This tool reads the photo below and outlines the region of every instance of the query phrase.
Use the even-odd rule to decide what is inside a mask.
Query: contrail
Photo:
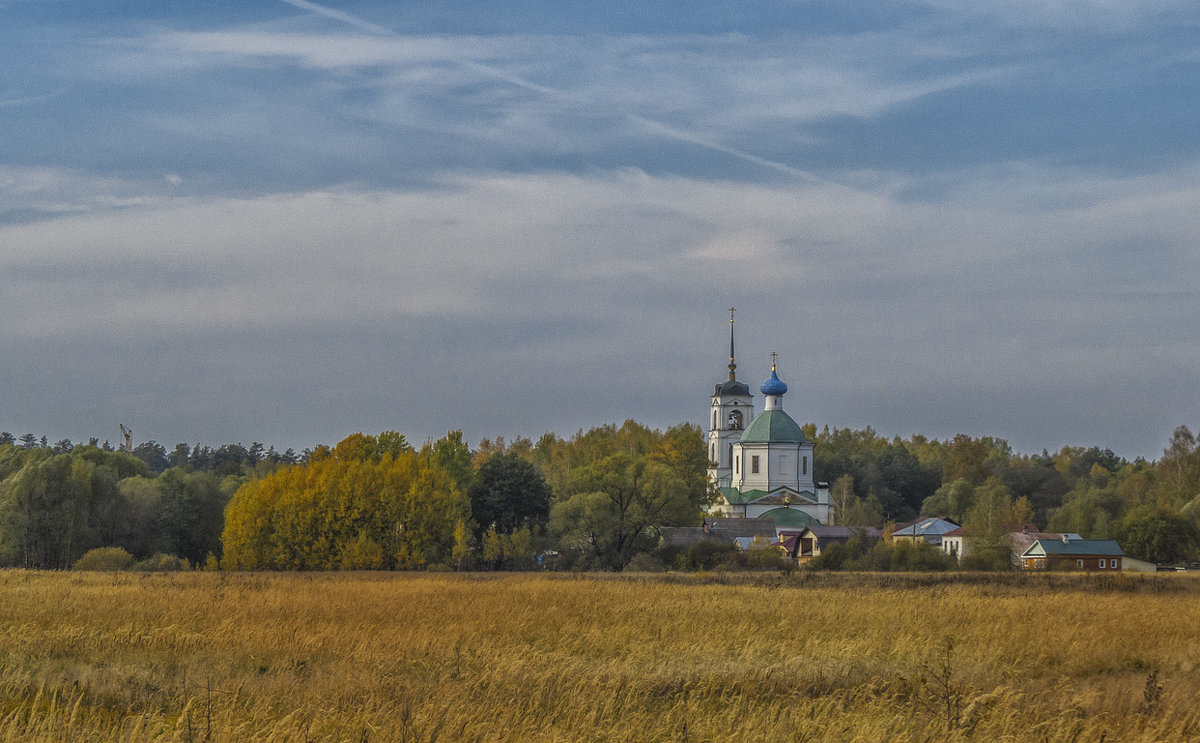
[[[639,115],[627,114],[628,119],[664,136],[733,156],[813,183],[825,183],[825,181],[797,168],[709,140],[688,132]]]
[[[67,91],[67,87],[65,86],[54,91],[38,95],[29,96],[14,98],[0,98],[0,106],[13,106],[44,101],[61,95]]]
[[[764,158],[712,141],[691,133],[636,114],[624,114],[628,120],[662,136],[691,144],[735,157],[809,182],[820,183],[824,181],[810,174],[786,164]],[[376,35],[400,36],[392,30],[357,17],[351,14],[306,0],[281,0],[281,2],[331,18]],[[559,97],[568,97],[566,91],[539,85],[491,66],[469,60],[453,60],[461,66],[516,86],[547,95]]]
[[[374,24],[347,13],[311,2],[307,0],[280,0],[283,2],[298,8],[310,11],[348,24],[373,34],[380,35],[396,35],[390,29]]]

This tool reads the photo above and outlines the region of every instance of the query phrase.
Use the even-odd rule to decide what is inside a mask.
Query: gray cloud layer
[[[1003,436],[1025,451],[1071,444],[1110,446],[1125,456],[1155,456],[1175,425],[1195,419],[1198,181],[1200,158],[1173,121],[1172,81],[1186,79],[1190,51],[1149,35],[1163,19],[1110,4],[1059,4],[1038,13],[943,2],[895,27],[826,34],[783,28],[774,33],[390,33],[386,23],[296,1],[268,21],[234,27],[138,29],[81,44],[78,60],[47,64],[49,97],[6,95],[0,116],[28,117],[0,156],[0,372],[9,383],[0,428],[79,438],[112,430],[119,419],[160,442],[258,440],[297,447],[391,427],[419,439],[461,426],[470,438],[573,430],[631,417],[656,425],[703,419],[711,384],[724,374],[725,307],[739,307],[740,370],[757,384],[774,349],[790,387],[787,406],[800,420],[944,437],[960,432]],[[1162,96],[1142,103],[1162,115],[1141,126],[1113,104],[1152,69]],[[1086,44],[1049,33],[1074,23]],[[997,19],[1020,31],[1006,36],[983,28]],[[83,111],[89,126],[69,128],[63,117]],[[1060,142],[1048,122],[1074,130]]]

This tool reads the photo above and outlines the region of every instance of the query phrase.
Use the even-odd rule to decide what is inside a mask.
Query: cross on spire
[[[730,310],[730,359],[728,368],[729,370],[729,381],[735,381],[735,375],[736,365],[734,357],[734,336],[733,332],[735,308],[731,306]]]
[[[772,371],[775,371],[776,369],[777,353],[772,351],[771,355],[772,359]]]

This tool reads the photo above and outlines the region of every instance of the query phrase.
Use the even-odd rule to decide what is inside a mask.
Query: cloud
[[[587,177],[560,174],[444,176],[439,188],[393,192],[338,190],[244,199],[163,198],[151,204],[2,228],[9,278],[0,308],[24,333],[63,332],[92,320],[133,331],[178,307],[199,324],[286,326],[349,322],[357,316],[490,315],[516,313],[523,297],[543,286],[538,312],[587,313],[596,308],[579,304],[581,282],[606,282],[599,290],[619,292],[622,281],[648,281],[652,287],[753,292],[758,288],[791,287],[800,292],[826,292],[831,285],[862,299],[870,286],[892,286],[887,296],[867,301],[930,302],[929,290],[954,300],[975,296],[995,304],[997,288],[1029,298],[1044,294],[1105,302],[1115,292],[1189,290],[1199,269],[1186,245],[1197,227],[1195,167],[1153,178],[1055,180],[1049,171],[962,189],[956,198],[927,203],[902,200],[887,188],[875,191],[824,183],[761,185],[654,177],[632,170]],[[176,265],[208,278],[192,286],[155,287],[145,271],[131,274],[129,300],[96,311],[93,301],[136,264]],[[1030,195],[1053,188],[1062,193],[1081,192],[1075,207],[1044,212]],[[1147,274],[1137,267],[1151,238],[1165,271]],[[36,296],[63,298],[53,313],[39,311],[27,302]],[[1121,246],[1138,242],[1144,252],[1122,257]],[[88,265],[87,276],[68,268]]]
[[[980,2],[969,0],[921,0],[921,3],[944,13],[1001,23],[1014,27],[1040,27],[1045,28],[1102,30],[1126,33],[1136,28],[1156,24],[1192,21],[1193,6],[1185,0],[1145,0],[1138,2],[1122,2],[1118,0],[987,0]]]
[[[1197,188],[1188,25],[1170,23],[1150,4],[910,3],[841,14],[830,5],[773,26],[737,18],[589,24],[562,10],[545,22],[523,24],[494,16],[432,21],[418,9],[375,6],[353,15],[332,6],[287,1],[249,8],[237,23],[203,14],[146,21],[116,16],[99,29],[60,28],[62,55],[24,46],[37,80],[2,98],[10,135],[0,147],[0,344],[0,369],[29,416],[62,399],[62,421],[103,404],[161,411],[163,431],[185,417],[205,438],[242,437],[284,408],[301,444],[374,425],[405,428],[417,437],[461,425],[483,435],[560,431],[633,416],[661,426],[704,411],[704,394],[723,373],[723,308],[736,304],[747,379],[770,350],[779,350],[799,418],[908,434],[997,433],[1026,448],[1058,447],[1080,431],[1117,431],[1114,448],[1151,454],[1185,408],[1196,372]],[[34,100],[66,82],[69,95]],[[403,409],[409,418],[387,422],[383,411]]]

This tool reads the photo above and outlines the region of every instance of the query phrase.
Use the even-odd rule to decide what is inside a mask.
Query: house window
[[[1101,558],[1100,560],[1099,558],[1099,569],[1103,569],[1107,567],[1105,558]]]
[[[801,475],[807,475],[807,458],[805,455],[802,459],[802,468]]]
[[[752,457],[751,463],[752,467],[752,473],[755,474],[759,473],[759,456],[756,455]]]
[[[1110,562],[1110,567],[1113,569],[1120,569],[1120,562],[1119,558],[1113,558]]]
[[[1076,559],[1076,564],[1078,568],[1083,568],[1084,566],[1084,560],[1082,559]]]

